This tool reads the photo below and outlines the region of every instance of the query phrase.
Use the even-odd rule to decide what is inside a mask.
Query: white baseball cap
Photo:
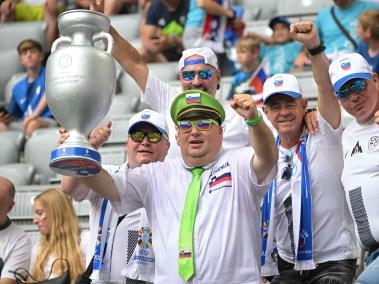
[[[163,115],[159,113],[148,109],[145,109],[136,114],[130,119],[128,129],[128,133],[130,133],[133,128],[140,124],[149,124],[157,128],[160,133],[168,136],[169,131],[168,128],[164,115]]]
[[[333,85],[334,90],[338,91],[348,80],[358,78],[367,80],[371,78],[372,73],[372,69],[368,63],[360,54],[356,53],[349,54],[343,54],[339,56],[333,60],[329,67],[329,73],[331,81]]]
[[[211,65],[213,67],[218,70],[217,56],[216,55],[213,51],[213,50],[207,47],[201,47],[197,48],[191,48],[187,49],[182,52],[182,56],[179,61],[179,73],[186,65],[198,64],[202,63]],[[194,55],[198,55],[202,56],[205,60],[185,60],[189,57],[193,56]]]
[[[296,99],[302,97],[301,93],[300,86],[297,79],[294,75],[288,74],[276,74],[265,81],[263,88],[263,102],[266,103],[269,98],[276,94],[283,94],[287,95]]]

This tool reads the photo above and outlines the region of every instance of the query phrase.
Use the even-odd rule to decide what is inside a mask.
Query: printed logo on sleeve
[[[230,165],[227,161],[226,163],[217,168],[212,172],[208,186],[209,186],[209,193],[211,193],[220,189],[224,189],[231,188],[232,186],[232,177],[231,172]]]

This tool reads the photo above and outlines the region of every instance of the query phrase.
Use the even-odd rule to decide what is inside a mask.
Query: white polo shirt
[[[93,283],[103,283],[103,281],[124,282],[126,277],[122,275],[122,271],[126,266],[135,249],[137,243],[138,231],[140,227],[140,220],[143,209],[140,209],[129,213],[120,223],[116,229],[119,216],[112,207],[110,203],[108,203],[104,222],[108,222],[108,233],[109,239],[106,253],[107,257],[105,259],[109,260],[108,269],[104,269],[100,270],[98,279],[94,278],[94,274],[92,273]],[[91,203],[89,224],[90,228],[90,236],[86,254],[86,267],[90,263],[95,251],[95,247],[97,239],[98,228],[101,210],[104,199],[99,197],[95,192],[91,190],[86,198]],[[118,171],[126,172],[128,169],[127,163],[120,166],[104,165],[102,166],[111,176],[115,175]]]
[[[18,268],[24,268],[27,270],[29,269],[29,265],[31,252],[31,241],[22,229],[12,222],[5,228],[0,230],[0,259],[3,264],[0,268],[0,279],[7,278],[11,279],[15,279],[13,272]]]
[[[344,195],[344,190],[340,178],[343,166],[342,153],[341,136],[343,130],[341,126],[337,129],[333,129],[319,113],[319,132],[313,135],[309,135],[306,146],[307,153],[312,200],[313,258],[316,264],[330,261],[334,261],[357,258],[358,254],[353,224]],[[294,263],[294,253],[293,232],[289,233],[289,225],[294,219],[288,217],[292,215],[292,204],[286,200],[291,196],[290,181],[281,179],[282,174],[288,163],[285,162],[285,151],[288,150],[281,147],[279,149],[277,188],[275,201],[276,213],[276,222],[277,226],[276,237],[279,255],[288,262]],[[294,172],[300,169],[293,168]]]
[[[163,114],[166,116],[166,121],[169,127],[169,132],[170,148],[167,155],[167,158],[172,158],[181,155],[180,150],[177,144],[175,136],[176,132],[175,125],[172,120],[170,114],[170,109],[172,102],[180,92],[180,91],[157,78],[151,71],[149,73],[146,85],[145,93],[142,98],[147,103],[148,103],[153,110]],[[246,146],[250,146],[249,142],[248,129],[243,117],[240,116],[229,104],[229,102],[221,102],[225,110],[226,116],[223,125],[224,125],[223,148],[224,150],[233,149],[237,149]]]
[[[202,175],[201,182],[202,186],[200,194],[194,230],[194,248],[195,274],[189,283],[202,283],[213,284],[226,283],[231,284],[249,283],[260,284],[260,256],[261,250],[260,227],[260,210],[261,200],[277,171],[275,165],[262,184],[258,185],[255,173],[251,166],[250,160],[253,155],[253,150],[249,147],[221,152],[218,158],[208,166]],[[154,249],[156,260],[154,284],[166,284],[185,283],[179,275],[178,270],[178,241],[180,222],[188,188],[192,178],[191,171],[185,167],[182,158],[166,159],[165,162],[151,163],[127,172],[120,172],[113,177],[118,190],[121,202],[111,202],[117,213],[124,214],[144,206],[151,224],[154,237]]]
[[[361,245],[366,248],[371,248],[379,245],[379,192],[378,188],[379,182],[379,128],[373,120],[366,124],[361,125],[354,120],[346,127],[342,137],[344,160],[344,167],[342,177],[342,182],[345,188],[346,198],[348,202],[350,211],[355,223],[357,237]]]

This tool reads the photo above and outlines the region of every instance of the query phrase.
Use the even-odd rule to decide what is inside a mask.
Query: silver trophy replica
[[[62,36],[53,43],[51,54],[46,65],[46,93],[48,105],[57,120],[69,133],[69,138],[51,153],[51,160],[49,165],[52,170],[63,175],[76,176],[88,176],[98,174],[101,168],[101,156],[88,142],[87,138],[90,133],[102,120],[109,111],[115,89],[116,69],[111,53],[113,45],[113,39],[107,32],[110,26],[110,20],[101,13],[85,10],[72,10],[61,14],[58,19],[58,27]],[[105,39],[107,43],[107,51],[94,47],[94,42]]]

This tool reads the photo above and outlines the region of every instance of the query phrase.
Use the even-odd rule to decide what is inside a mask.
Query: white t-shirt
[[[379,192],[378,188],[379,180],[379,129],[374,120],[367,124],[361,125],[354,120],[346,128],[342,137],[344,160],[344,167],[342,175],[342,179],[350,211],[356,226],[356,233],[358,240],[363,247],[369,248],[379,245]]]
[[[177,144],[175,137],[176,132],[175,125],[172,120],[170,114],[170,109],[172,102],[180,92],[180,91],[157,78],[152,72],[149,72],[145,93],[142,99],[149,104],[152,109],[165,115],[166,117],[166,121],[169,127],[170,148],[168,152],[167,158],[172,158],[180,155],[180,149]],[[244,120],[229,104],[229,102],[222,102],[226,115],[224,123],[223,149],[227,150],[235,148],[237,149],[245,146],[249,146],[248,128]]]
[[[122,282],[126,280],[121,274],[122,269],[124,269],[136,246],[141,215],[143,208],[130,213],[121,221],[116,230],[115,230],[119,217],[119,216],[112,207],[110,203],[108,203],[104,222],[109,222],[108,226],[108,234],[109,238],[108,245],[106,252],[107,256],[105,259],[110,260],[109,271],[105,269],[100,270],[99,277],[100,282],[104,283],[101,281]],[[101,213],[101,210],[104,199],[99,197],[94,191],[90,191],[86,198],[91,203],[89,224],[90,228],[90,233],[89,242],[87,246],[86,261],[86,267],[89,264],[94,254],[98,234],[97,230]],[[128,170],[127,163],[122,164],[124,165],[118,166],[104,165],[103,167],[111,176],[115,175],[118,171],[124,172]],[[99,279],[93,279],[94,284]],[[91,277],[95,278],[93,273]]]
[[[29,269],[29,265],[31,250],[31,241],[22,229],[12,222],[5,228],[0,230],[0,260],[3,264],[2,269],[0,265],[0,279],[7,278],[11,279],[15,279],[13,273],[16,269],[21,267],[27,270]]]
[[[231,283],[260,283],[260,255],[261,251],[260,228],[260,208],[261,200],[272,180],[276,175],[276,165],[262,183],[258,185],[255,173],[251,166],[250,160],[254,154],[252,148],[244,148],[222,152],[214,162],[206,167],[201,180],[202,187],[199,198],[198,208],[194,230],[194,246],[195,274],[189,283],[205,283],[210,284]],[[191,171],[186,168],[181,157],[173,159],[167,159],[163,162],[151,163],[127,172],[120,172],[113,177],[120,196],[121,202],[111,202],[121,215],[144,206],[154,234],[154,250],[156,259],[154,284],[166,284],[185,283],[179,275],[178,270],[178,241],[180,222],[188,188],[192,178]]]
[[[55,278],[58,276],[52,271],[51,271],[52,267],[53,264],[56,258],[54,257],[50,254],[46,263],[45,262],[44,273],[45,277],[51,279],[51,278]],[[29,271],[31,272],[35,263],[36,262],[40,247],[40,242],[36,242],[33,246],[31,251]],[[85,243],[83,242],[81,237],[81,239],[80,248],[84,258]],[[60,261],[58,261],[53,265],[58,265]],[[49,278],[50,271],[52,272]]]
[[[319,125],[320,129],[319,133],[309,136],[306,144],[307,151],[312,199],[313,250],[313,258],[316,263],[356,258],[358,255],[352,220],[348,211],[348,207],[344,195],[344,191],[340,178],[343,166],[341,138],[343,128],[334,129],[329,125],[321,115],[319,115]],[[290,181],[281,179],[284,168],[289,164],[285,162],[285,152],[289,150],[280,147],[279,152],[277,186],[277,191],[275,200],[276,214],[276,237],[279,255],[288,262],[294,263],[294,253],[293,232],[289,233],[289,225],[292,221],[292,204],[288,198],[291,196]],[[294,173],[299,169],[293,168]]]

